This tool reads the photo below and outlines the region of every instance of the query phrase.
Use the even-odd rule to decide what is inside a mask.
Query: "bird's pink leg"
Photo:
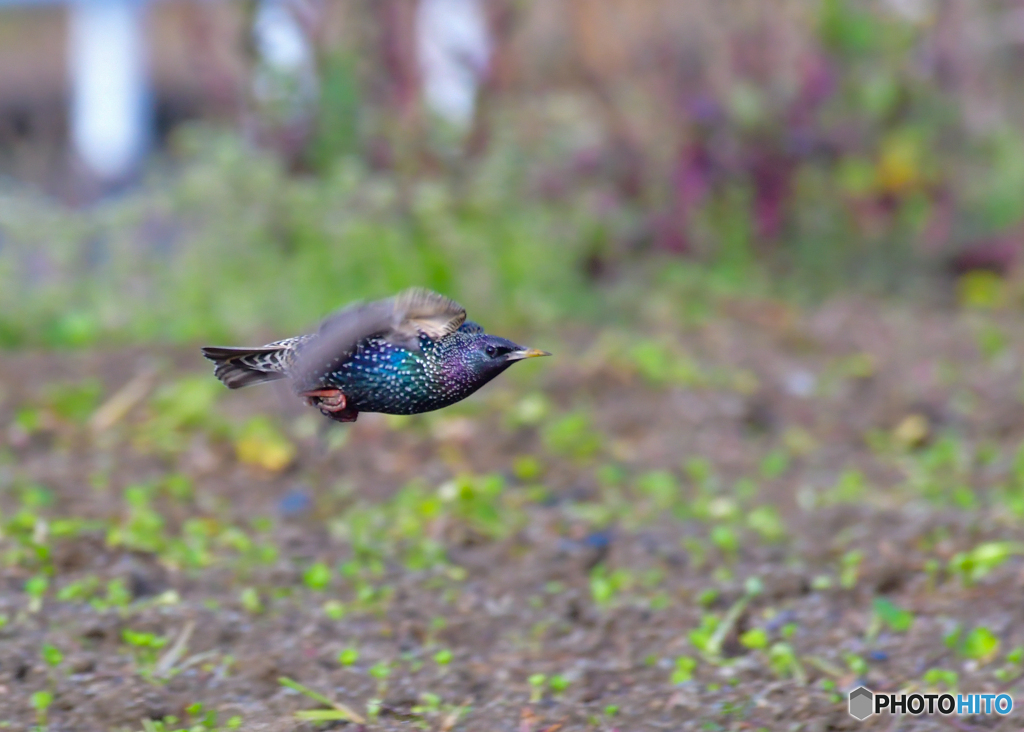
[[[303,392],[299,395],[305,397],[307,405],[318,407],[323,415],[340,422],[355,422],[358,416],[358,412],[347,408],[347,401],[345,395],[337,388],[326,388]]]
[[[309,406],[316,406],[329,411],[341,411],[345,409],[346,405],[346,399],[344,394],[339,389],[333,388],[326,388],[302,392],[300,395],[304,397]]]

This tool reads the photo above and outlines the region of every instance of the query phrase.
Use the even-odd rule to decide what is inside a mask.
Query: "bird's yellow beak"
[[[551,353],[537,349],[529,348],[507,354],[506,359],[511,361],[520,360],[538,357],[551,356]]]

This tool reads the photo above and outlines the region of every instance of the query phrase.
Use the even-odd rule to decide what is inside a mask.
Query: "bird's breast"
[[[438,366],[430,359],[389,343],[380,342],[358,349],[353,357],[328,373],[324,380],[325,385],[341,389],[351,407],[359,411],[395,414],[413,414],[441,408],[461,398],[448,387]]]

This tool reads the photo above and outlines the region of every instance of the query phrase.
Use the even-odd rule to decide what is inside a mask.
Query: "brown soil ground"
[[[1023,708],[1006,717],[879,716],[857,723],[846,712],[846,691],[861,683],[877,690],[921,689],[939,684],[928,670],[954,671],[960,691],[1020,693],[1024,668],[1009,652],[1024,644],[1024,559],[1014,554],[968,581],[949,565],[956,555],[988,542],[1024,540],[1023,519],[1008,506],[1014,456],[1024,437],[1024,327],[1000,316],[908,311],[843,300],[805,314],[772,304],[738,304],[711,322],[673,336],[706,377],[645,379],[594,333],[569,333],[559,342],[557,358],[518,367],[459,408],[404,421],[363,414],[355,425],[331,425],[271,386],[221,395],[213,422],[174,427],[179,443],[155,448],[146,431],[160,416],[146,399],[101,434],[60,411],[59,385],[92,376],[102,382],[102,402],[154,362],[163,381],[207,371],[193,349],[0,355],[0,510],[2,514],[0,614],[0,722],[20,731],[40,722],[30,700],[41,689],[52,692],[48,730],[142,730],[171,715],[167,730],[195,726],[212,709],[219,720],[197,729],[219,729],[238,716],[242,730],[401,729],[531,732],[658,730],[1021,729]],[[398,551],[410,541],[395,525],[394,551],[366,560],[353,549],[353,507],[366,505],[362,521],[392,521],[395,491],[416,480],[429,495],[457,475],[505,475],[505,488],[492,507],[510,528],[504,532],[444,510],[421,527],[446,561],[412,567]],[[110,531],[128,521],[125,487],[163,482],[172,473],[191,480],[192,494],[153,499],[168,537],[209,530],[208,558],[191,566],[166,551],[119,542]],[[238,460],[233,429],[258,414],[272,415],[298,450],[289,468],[269,471]],[[364,724],[300,722],[293,715],[318,703],[278,683],[284,675],[367,716],[367,701],[378,698],[377,713]],[[131,596],[110,608],[60,592],[92,578],[103,588],[119,577]],[[997,650],[976,652],[943,640],[960,624],[962,635],[982,627],[998,640]],[[708,617],[729,620],[716,652],[701,652],[690,634]],[[233,526],[250,542],[277,547],[276,559],[249,562],[221,530]],[[637,487],[653,469],[668,471],[678,495],[659,498]],[[550,425],[577,410],[591,421],[566,438]],[[758,506],[774,506],[783,522],[777,532],[749,520]],[[314,561],[333,569],[327,588],[311,588],[303,578]],[[151,653],[126,642],[125,629],[167,639]],[[879,600],[913,614],[909,629],[880,616]],[[25,584],[34,576],[48,576],[50,588],[34,604]],[[691,679],[672,677],[680,655],[696,660]],[[37,521],[18,533],[17,515],[35,500]],[[338,568],[355,556],[368,572],[358,581]],[[58,531],[63,517],[89,520],[73,532]],[[38,408],[35,425],[18,420],[25,407]],[[359,649],[354,664],[338,662],[345,648]],[[619,589],[601,601],[600,577]],[[766,649],[744,633],[764,629]],[[330,599],[344,603],[344,615],[324,608]],[[63,657],[48,665],[47,643]],[[691,461],[707,460],[708,478]]]

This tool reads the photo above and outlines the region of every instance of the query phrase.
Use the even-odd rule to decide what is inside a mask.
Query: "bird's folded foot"
[[[339,422],[355,422],[358,416],[358,412],[347,407],[347,401],[345,396],[339,389],[331,388],[325,388],[300,393],[305,398],[308,405],[317,407],[323,415]]]
[[[345,396],[340,389],[332,388],[326,388],[302,392],[300,395],[306,399],[307,406],[315,406],[328,411],[341,411],[345,409],[347,404]]]

